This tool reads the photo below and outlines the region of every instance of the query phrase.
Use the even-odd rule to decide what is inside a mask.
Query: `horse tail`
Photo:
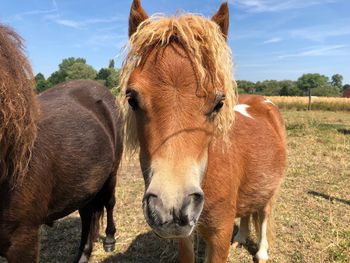
[[[91,233],[90,231],[91,237],[93,242],[95,242],[99,236],[100,232],[100,227],[103,227],[104,209],[104,207],[100,205],[96,211],[95,210],[92,216],[91,227]]]
[[[0,122],[0,183],[7,180],[11,188],[27,174],[32,151],[37,132],[37,128],[38,108],[34,91],[34,79],[31,67],[23,51],[23,40],[18,34],[8,27],[0,24]]]

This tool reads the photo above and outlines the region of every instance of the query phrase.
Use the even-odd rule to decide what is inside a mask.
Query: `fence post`
[[[308,107],[308,111],[311,111],[311,89],[310,87],[308,91],[309,95]]]

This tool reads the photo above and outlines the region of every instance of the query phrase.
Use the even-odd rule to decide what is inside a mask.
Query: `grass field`
[[[350,98],[323,97],[312,97],[311,106],[313,110],[334,111],[350,111]],[[287,110],[307,110],[308,106],[308,97],[289,97],[277,96],[269,97],[274,103],[278,105],[280,109]]]
[[[276,231],[276,242],[270,254],[272,262],[280,263],[295,262],[350,262],[350,116],[349,112],[293,111],[283,111],[283,115],[285,119],[288,135],[289,164],[285,181],[280,192],[275,211]],[[119,175],[117,191],[118,200],[115,212],[115,217],[117,224],[117,241],[116,250],[112,253],[104,253],[101,242],[96,242],[91,262],[177,262],[177,252],[176,241],[161,240],[154,235],[146,224],[141,209],[141,201],[143,193],[143,181],[137,159],[129,162],[124,161]],[[72,262],[78,250],[80,230],[80,221],[76,213],[57,222],[53,228],[42,227],[41,234],[41,255],[40,262]],[[248,248],[231,249],[230,257],[227,262],[252,262],[252,257],[248,251],[254,251],[254,245],[250,244]],[[202,254],[198,253],[201,259]]]

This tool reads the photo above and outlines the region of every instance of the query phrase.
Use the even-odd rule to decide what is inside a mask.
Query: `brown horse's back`
[[[100,191],[110,174],[116,172],[116,166],[121,158],[122,148],[122,140],[121,117],[114,98],[108,90],[97,82],[84,80],[67,82],[56,86],[38,96],[40,108],[40,119],[38,125],[38,135],[35,143],[29,168],[31,180],[27,180],[13,192],[11,206],[13,211],[18,211],[15,216],[16,220],[25,221],[32,220],[32,224],[51,223],[55,220],[64,216],[80,208]],[[30,218],[26,215],[34,213],[37,215]],[[23,203],[31,203],[31,205],[23,205]]]
[[[55,220],[81,207],[82,202],[90,200],[102,187],[108,175],[116,171],[116,164],[120,160],[122,145],[121,116],[115,103],[115,99],[107,89],[96,82],[90,81],[74,81],[61,84],[38,97],[41,108],[45,113],[39,124],[39,130],[46,134],[38,137],[43,138],[42,143],[47,150],[51,160],[48,164],[51,168],[53,193],[49,203],[48,220]]]

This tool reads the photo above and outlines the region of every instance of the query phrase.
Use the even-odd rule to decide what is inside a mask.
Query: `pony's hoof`
[[[232,243],[232,247],[234,248],[238,248],[242,246],[239,242],[235,241]]]
[[[255,263],[268,263],[268,261],[263,259],[259,259],[255,257],[254,256],[253,261]]]
[[[103,247],[106,253],[107,252],[111,252],[115,250],[115,243],[116,243],[115,239],[110,237],[106,237],[106,238],[103,243]]]

